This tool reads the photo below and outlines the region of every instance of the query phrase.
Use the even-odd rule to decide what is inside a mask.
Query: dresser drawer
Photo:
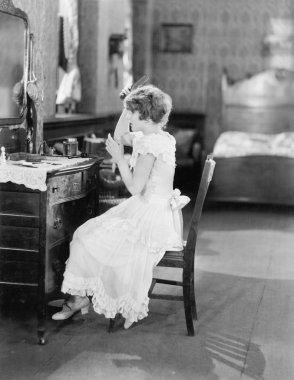
[[[48,191],[49,203],[52,204],[57,203],[61,203],[69,199],[77,197],[81,195],[84,191],[83,186],[83,175],[82,171],[77,173],[61,176],[57,176],[50,179],[48,185]]]
[[[1,282],[14,283],[28,283],[33,284],[31,283],[38,284],[38,264],[33,262],[33,263],[24,262],[20,261],[5,261],[0,259],[0,278]]]
[[[1,248],[24,249],[22,250],[39,251],[39,228],[21,227],[0,225],[0,242]]]
[[[39,216],[39,194],[37,193],[8,192],[2,191],[0,195],[3,201],[0,202],[0,214],[15,215],[37,217]]]
[[[10,225],[28,227],[39,227],[39,210],[40,206],[39,202],[40,198],[38,193],[8,192],[4,191],[0,193],[0,225]]]

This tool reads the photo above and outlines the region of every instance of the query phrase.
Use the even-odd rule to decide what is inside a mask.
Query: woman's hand
[[[106,141],[106,149],[108,153],[112,156],[113,160],[117,163],[122,160],[124,160],[124,149],[123,145],[118,143],[112,138],[110,134],[108,134],[108,137]]]

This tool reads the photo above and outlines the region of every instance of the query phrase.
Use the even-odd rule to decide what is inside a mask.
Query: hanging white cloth
[[[63,104],[67,102],[68,101],[73,101],[71,100],[78,102],[81,100],[81,81],[80,72],[77,66],[76,66],[69,72],[65,73],[60,84],[57,94],[56,104]]]
[[[79,102],[81,99],[81,78],[80,71],[77,64],[77,54],[79,43],[78,18],[78,0],[59,0],[59,14],[64,20],[63,26],[64,44],[64,48],[65,56],[68,61],[68,68],[61,81],[57,94],[56,104],[63,104],[69,101]]]

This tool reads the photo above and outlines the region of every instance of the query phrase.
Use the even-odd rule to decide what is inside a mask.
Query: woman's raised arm
[[[130,132],[129,126],[129,122],[127,116],[127,112],[129,112],[125,109],[124,109],[117,123],[114,133],[114,140],[119,143],[124,145],[131,146],[132,146],[132,138]]]

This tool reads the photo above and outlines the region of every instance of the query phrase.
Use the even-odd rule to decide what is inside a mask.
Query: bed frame
[[[223,158],[215,157],[216,165],[214,176],[208,194],[208,199],[212,201],[231,202],[242,202],[272,204],[289,205],[294,205],[294,159],[286,157],[276,156],[255,156]],[[228,131],[238,131],[254,133],[261,133],[272,134],[290,131],[294,133],[294,106],[288,106],[254,107],[223,105],[221,132]]]

